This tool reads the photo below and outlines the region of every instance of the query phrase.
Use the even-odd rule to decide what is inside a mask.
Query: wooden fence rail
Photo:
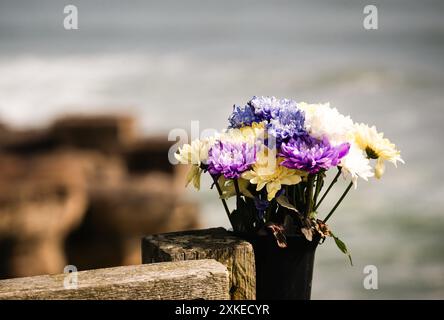
[[[229,277],[227,269],[223,264],[211,259],[200,260],[180,261],[90,270],[67,274],[51,275],[9,279],[0,281],[0,299],[103,299],[107,300],[118,299],[153,299],[157,300],[168,299],[178,300],[183,299],[229,299]]]

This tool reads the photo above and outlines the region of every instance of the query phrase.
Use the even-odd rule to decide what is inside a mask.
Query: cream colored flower
[[[186,180],[186,185],[187,187],[191,181],[194,187],[199,190],[200,188],[200,181],[202,170],[200,166],[203,162],[205,164],[208,158],[208,152],[214,142],[214,138],[206,138],[201,140],[197,139],[192,141],[191,144],[184,144],[174,155],[177,160],[182,164],[191,164],[191,167],[187,175]]]
[[[207,138],[201,140],[197,139],[193,140],[190,144],[185,144],[180,148],[178,149],[178,153],[174,154],[175,158],[182,164],[191,164],[195,165],[200,166],[201,163],[206,163],[208,156],[208,152],[212,145],[211,141],[212,139]]]
[[[404,163],[400,155],[400,151],[396,149],[396,145],[392,143],[386,138],[384,138],[384,134],[377,131],[375,126],[370,127],[365,124],[361,123],[355,125],[354,136],[355,141],[359,148],[364,151],[370,159],[376,159],[375,172],[375,176],[379,179],[384,174],[385,168],[384,161],[392,162],[396,167],[398,161]]]
[[[266,187],[268,201],[271,201],[275,196],[277,192],[281,189],[282,185],[293,185],[300,182],[302,173],[299,171],[281,166],[282,158],[276,159],[276,150],[272,150],[265,147],[257,154],[257,162],[252,166],[252,170],[243,173],[242,178],[249,180],[251,184],[256,184],[256,190],[259,191]]]

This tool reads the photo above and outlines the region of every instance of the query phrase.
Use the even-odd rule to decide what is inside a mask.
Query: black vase
[[[253,247],[255,255],[256,271],[256,298],[259,300],[309,300],[311,296],[312,281],[315,253],[319,240],[315,236],[311,242],[307,240],[302,236],[287,236],[287,248],[279,248],[273,235],[244,235],[241,236],[251,243]]]

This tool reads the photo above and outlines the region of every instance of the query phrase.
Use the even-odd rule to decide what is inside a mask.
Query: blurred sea
[[[223,128],[233,103],[242,104],[254,95],[272,95],[310,102],[330,102],[342,112],[350,114],[355,121],[374,124],[399,146],[406,164],[395,170],[390,164],[382,181],[360,182],[357,190],[352,192],[331,221],[331,227],[349,246],[355,265],[351,266],[330,240],[320,246],[317,252],[312,295],[314,299],[348,298],[353,299],[430,299],[444,298],[444,173],[442,169],[444,124],[444,1],[416,0],[371,1],[379,8],[379,30],[369,31],[362,27],[364,1],[267,1],[263,0],[185,1],[76,1],[34,1],[0,1],[0,121],[19,126],[43,126],[60,114],[74,112],[96,113],[102,111],[135,114],[144,133],[168,132],[172,127],[189,129],[191,120],[200,120],[200,128]],[[202,203],[203,218],[208,226],[229,226],[214,190],[206,191],[211,182],[206,179],[202,192],[188,192]],[[79,13],[79,30],[67,31],[63,28],[63,7],[68,4],[78,5]],[[366,290],[363,286],[363,267],[374,264],[378,269],[379,290]],[[343,189],[342,185],[323,207],[326,212]]]

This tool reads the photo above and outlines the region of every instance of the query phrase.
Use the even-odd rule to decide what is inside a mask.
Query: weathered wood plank
[[[77,272],[77,288],[65,289],[64,283],[68,274],[52,275],[10,279],[0,281],[0,299],[104,299],[108,300],[119,299],[149,299],[156,300],[171,299],[175,300],[184,299],[229,299],[229,279],[226,267],[215,260],[208,260],[170,262],[100,269]],[[71,284],[76,282],[72,280]]]
[[[168,233],[148,236],[142,239],[142,263],[149,263],[167,261],[174,261],[204,259],[214,259],[222,263],[227,267],[230,277],[230,286],[231,298],[237,300],[254,300],[256,296],[255,263],[254,252],[251,244],[235,236],[223,228],[213,228],[209,229],[182,232]]]

